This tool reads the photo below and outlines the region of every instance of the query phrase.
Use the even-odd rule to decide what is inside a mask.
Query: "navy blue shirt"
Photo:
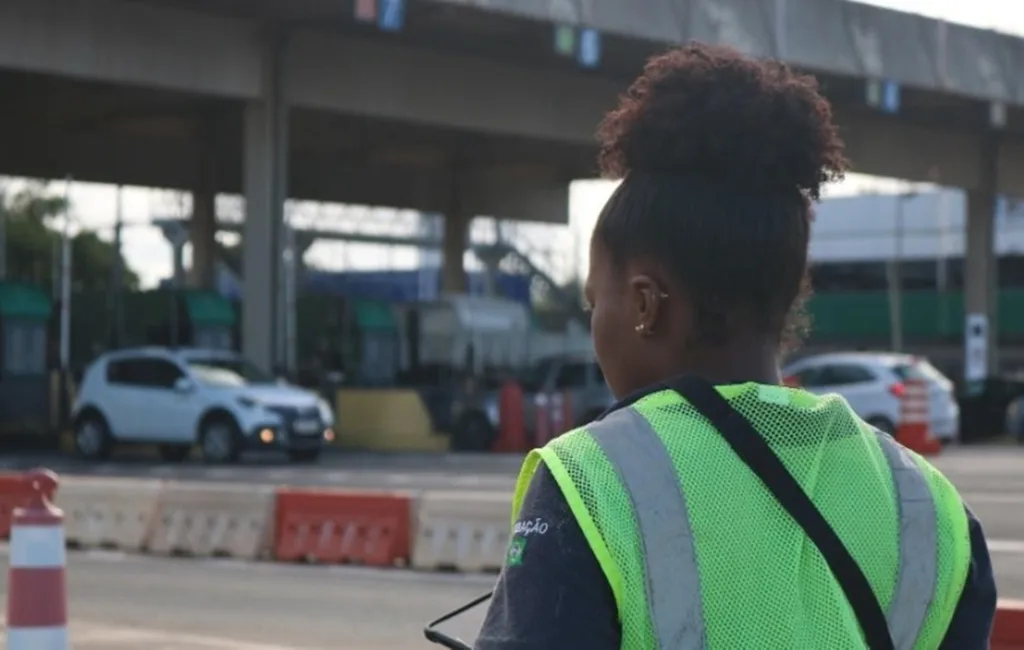
[[[565,498],[550,471],[541,463],[528,489],[510,545],[505,567],[499,577],[491,605],[475,645],[475,650],[562,650],[570,648],[593,650],[620,650],[621,631],[612,590]],[[996,606],[996,588],[987,546],[981,525],[968,510],[972,558],[962,595],[940,650],[987,650]]]

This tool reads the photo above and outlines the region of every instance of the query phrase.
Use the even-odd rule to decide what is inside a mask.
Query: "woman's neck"
[[[776,345],[756,343],[748,345],[735,345],[689,352],[677,364],[672,376],[687,375],[696,375],[714,384],[753,382],[765,384],[780,384],[781,380],[778,364],[778,350]]]

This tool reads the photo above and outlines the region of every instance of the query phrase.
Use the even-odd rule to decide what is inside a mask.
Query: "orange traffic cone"
[[[910,379],[904,382],[905,389],[901,402],[900,422],[897,427],[895,437],[897,441],[907,448],[922,455],[931,455],[938,454],[941,450],[941,445],[930,433],[928,388],[926,383],[920,380]]]
[[[9,553],[10,561],[7,601],[7,631],[6,646],[8,650],[67,650],[69,646],[67,627],[67,606],[65,572],[65,543],[63,529],[63,512],[50,503],[47,496],[55,492],[58,480],[56,474],[48,470],[34,470],[25,474],[24,479],[32,495],[28,507],[16,509],[13,514]]]
[[[508,453],[525,453],[528,449],[524,417],[524,395],[521,384],[514,381],[507,381],[502,386],[499,397],[499,416],[498,435],[493,446],[493,451]]]

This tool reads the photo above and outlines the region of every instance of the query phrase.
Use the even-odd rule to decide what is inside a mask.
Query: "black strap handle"
[[[471,647],[460,639],[448,635],[436,629],[436,626],[453,618],[473,608],[490,600],[495,592],[491,591],[458,608],[446,614],[427,624],[423,631],[426,639],[431,642],[442,646],[451,650],[473,650]]]
[[[667,383],[668,387],[677,392],[699,412],[709,420],[743,462],[753,471],[816,546],[829,566],[852,608],[858,621],[870,650],[895,650],[885,614],[864,573],[824,517],[764,439],[743,415],[736,411],[710,383],[695,377],[684,377]]]

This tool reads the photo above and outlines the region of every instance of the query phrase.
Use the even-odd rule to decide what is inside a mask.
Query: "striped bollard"
[[[6,615],[7,623],[7,650],[68,650],[66,583],[65,572],[66,559],[63,526],[63,512],[52,505],[46,495],[55,493],[58,482],[58,476],[50,470],[40,469],[25,473],[26,488],[32,493],[28,507],[14,509],[9,548],[10,561]]]

